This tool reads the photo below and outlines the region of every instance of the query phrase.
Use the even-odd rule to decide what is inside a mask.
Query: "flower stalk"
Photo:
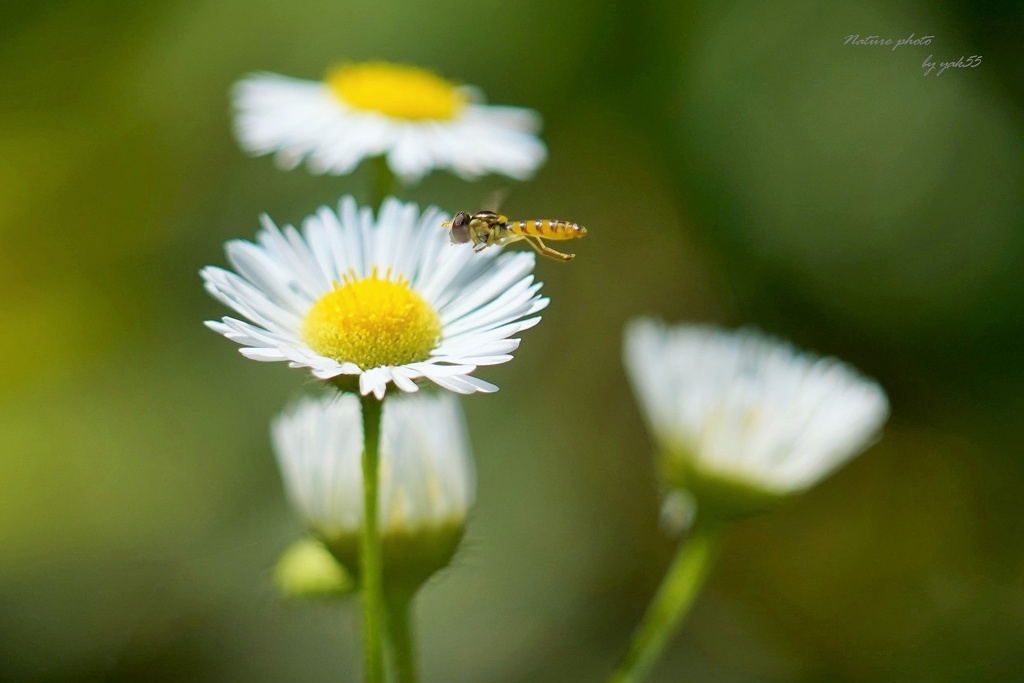
[[[384,683],[383,651],[381,638],[384,614],[383,567],[378,518],[380,441],[382,402],[371,395],[361,397],[364,443],[363,459],[364,515],[364,525],[361,537],[361,575],[364,611],[364,636],[365,678],[368,683]]]
[[[416,660],[415,635],[412,620],[412,602],[414,597],[412,593],[401,592],[399,595],[387,595],[387,624],[395,672],[398,683],[417,683],[418,679]]]
[[[388,164],[386,156],[381,155],[371,159],[370,198],[369,204],[372,206],[380,206],[387,197],[395,192],[396,179]]]
[[[719,524],[697,520],[688,537],[680,546],[656,594],[636,631],[630,647],[609,679],[609,683],[638,683],[644,679],[663,651],[668,641],[692,606],[717,555],[721,528]]]

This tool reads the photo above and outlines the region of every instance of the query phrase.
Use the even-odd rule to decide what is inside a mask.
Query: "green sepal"
[[[695,459],[681,450],[665,451],[658,459],[661,477],[668,488],[683,490],[695,500],[697,508],[696,515],[709,522],[728,521],[769,511],[792,496],[785,494],[780,494],[727,475],[708,472],[694,465]]]
[[[330,385],[339,392],[352,394],[356,396],[360,396],[359,381],[359,375],[354,375],[342,374],[327,380],[326,383]]]
[[[388,530],[382,536],[383,573],[385,593],[413,595],[433,574],[449,565],[464,534],[464,524],[455,522],[435,528],[400,531]],[[360,571],[359,554],[360,534],[338,534],[323,540],[324,544],[338,561],[358,582]]]
[[[361,396],[359,384],[359,375],[346,375],[342,374],[325,381],[326,384],[341,393],[345,393],[352,394],[358,397]],[[414,381],[419,386],[421,394],[434,394],[443,393],[437,385],[422,378]],[[400,396],[406,393],[398,389],[390,382],[387,386],[385,395],[382,401],[392,396]]]

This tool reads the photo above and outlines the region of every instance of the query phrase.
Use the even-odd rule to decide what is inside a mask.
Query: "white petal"
[[[394,533],[430,533],[453,522],[464,522],[474,498],[475,478],[464,421],[457,403],[450,395],[429,395],[389,399],[383,406],[379,492],[381,533],[386,537]],[[274,420],[272,427],[272,440],[288,496],[314,530],[326,534],[357,535],[362,527],[363,505],[362,469],[362,428],[359,401],[352,395],[328,396],[318,400],[305,399]]]

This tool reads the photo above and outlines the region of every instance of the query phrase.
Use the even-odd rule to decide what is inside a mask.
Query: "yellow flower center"
[[[384,366],[394,366],[426,360],[440,339],[441,321],[435,310],[417,293],[409,288],[407,280],[390,281],[387,277],[379,279],[375,270],[370,277],[362,279],[346,276],[341,284],[325,294],[310,309],[303,323],[302,335],[309,347],[317,353],[341,362],[353,362],[363,370]]]
[[[333,94],[346,104],[356,109],[378,112],[396,118],[416,121],[427,120],[449,120],[455,118],[466,104],[466,96],[454,85],[429,71],[415,67],[385,63],[366,63],[334,67],[327,73],[326,82]]]

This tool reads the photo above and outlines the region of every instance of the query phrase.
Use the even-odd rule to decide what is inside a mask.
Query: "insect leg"
[[[521,236],[537,253],[556,260],[567,261],[572,260],[576,254],[565,254],[548,247],[539,237]]]
[[[477,229],[472,231],[475,247],[475,251],[478,252],[493,244],[491,233],[487,227],[478,227]]]
[[[487,245],[483,243],[480,237],[475,230],[471,229],[470,228],[469,233],[473,246],[473,251],[478,252],[487,246]]]

